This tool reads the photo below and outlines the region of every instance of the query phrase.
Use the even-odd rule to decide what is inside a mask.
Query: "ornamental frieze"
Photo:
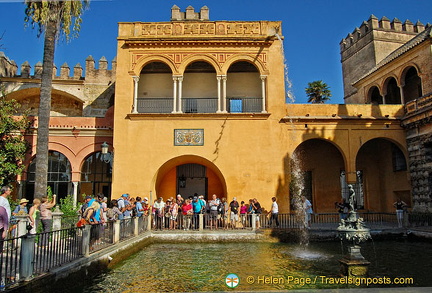
[[[193,35],[214,36],[245,35],[243,36],[262,35],[267,35],[267,33],[263,31],[262,26],[260,22],[192,22],[173,22],[171,23],[141,23],[137,24],[139,27],[135,29],[135,37],[152,36],[172,36]]]

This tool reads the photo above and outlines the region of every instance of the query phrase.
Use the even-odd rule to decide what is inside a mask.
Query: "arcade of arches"
[[[375,85],[369,88],[368,93],[366,100],[373,104],[404,104],[409,102],[422,96],[422,84],[416,68],[412,66],[408,66],[403,72],[400,78],[400,81],[398,82],[395,77],[390,77],[386,79],[383,86],[381,87]]]
[[[403,153],[396,144],[386,139],[376,138],[363,144],[356,156],[356,181],[353,185],[356,192],[356,204],[358,209],[373,211],[389,210],[393,203],[394,198],[400,197],[405,201],[410,201],[409,183],[407,179],[407,170],[406,159]],[[340,150],[332,142],[320,139],[311,139],[300,144],[295,151],[296,159],[301,163],[297,165],[305,177],[303,181],[304,186],[303,193],[316,207],[316,212],[325,212],[333,210],[335,201],[340,201],[341,197],[347,198],[348,190],[345,175],[345,165],[344,158]],[[405,189],[388,192],[401,182],[405,182]]]

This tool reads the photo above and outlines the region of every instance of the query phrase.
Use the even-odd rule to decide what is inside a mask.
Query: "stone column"
[[[132,113],[138,113],[137,108],[138,91],[139,81],[140,77],[138,76],[133,76],[134,86],[133,106]]]
[[[226,87],[227,76],[226,75],[222,75],[221,77],[222,81],[222,113],[227,113],[227,106]]]
[[[80,182],[72,182],[73,186],[73,203],[74,207],[77,207],[78,199],[78,183]]]
[[[221,109],[222,96],[221,91],[221,80],[222,76],[218,75],[217,78],[217,88],[218,98],[217,109],[217,113],[221,113],[222,112]]]
[[[178,113],[183,113],[182,108],[182,86],[183,76],[179,76],[178,79],[178,90],[179,104],[179,108]]]
[[[261,78],[262,94],[262,109],[261,113],[267,113],[266,108],[266,80],[267,76],[265,75],[261,75],[260,78]]]
[[[178,80],[177,76],[173,76],[173,109],[172,113],[177,113],[177,84]]]
[[[399,88],[400,90],[401,104],[405,104],[405,101],[403,87],[404,87],[402,84]]]

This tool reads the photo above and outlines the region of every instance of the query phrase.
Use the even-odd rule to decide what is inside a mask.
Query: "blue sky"
[[[211,0],[204,1],[197,0],[93,0],[84,15],[80,36],[67,44],[64,40],[57,45],[55,63],[59,67],[66,61],[71,68],[79,63],[84,67],[86,56],[91,55],[97,60],[104,56],[110,61],[116,56],[117,22],[146,21],[170,21],[171,8],[175,3],[183,11],[191,4],[197,12],[204,4],[210,8],[210,20],[266,20],[283,22],[282,31],[284,38],[285,55],[288,65],[288,74],[291,81],[296,103],[305,103],[307,99],[304,89],[309,81],[322,80],[329,85],[333,95],[329,103],[343,103],[343,90],[339,48],[339,42],[372,14],[379,18],[385,16],[390,19],[397,18],[403,22],[407,19],[415,23],[419,20],[425,24],[432,21],[432,0],[359,0],[355,1],[347,0]],[[23,1],[7,0],[0,0],[0,10],[2,15],[0,22],[1,50],[19,65],[27,60],[32,66],[43,59],[43,40],[37,38],[37,31],[30,28],[24,28],[24,8]]]

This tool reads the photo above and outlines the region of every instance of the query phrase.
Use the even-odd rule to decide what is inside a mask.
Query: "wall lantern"
[[[108,152],[109,146],[106,142],[103,142],[101,145],[101,154],[102,154],[100,158],[103,162],[112,164],[113,160],[113,153]]]

